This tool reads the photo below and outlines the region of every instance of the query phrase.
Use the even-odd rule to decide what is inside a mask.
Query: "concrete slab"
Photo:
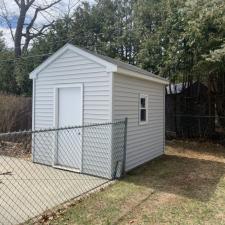
[[[0,224],[4,225],[21,223],[42,213],[46,210],[72,199],[105,183],[107,180],[95,177],[62,170],[55,168],[37,164],[24,160],[10,157],[0,156]]]

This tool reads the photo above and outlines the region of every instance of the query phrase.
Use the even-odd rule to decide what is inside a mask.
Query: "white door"
[[[57,97],[58,119],[58,128],[78,126],[82,125],[82,86],[77,86],[75,87],[65,87],[57,88]],[[61,166],[80,170],[81,166],[82,148],[82,128],[73,128],[69,129],[59,130],[57,136],[57,164]]]

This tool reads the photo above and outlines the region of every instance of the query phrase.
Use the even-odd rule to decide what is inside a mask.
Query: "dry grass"
[[[31,122],[32,108],[31,103],[32,105],[31,98],[29,97],[18,96],[10,95],[6,95],[0,94],[0,133],[3,132],[15,131],[29,129],[31,128]]]
[[[206,143],[171,141],[167,143],[167,154],[129,173],[125,179],[118,182],[99,193],[94,194],[57,215],[57,214],[46,220],[45,224],[53,224],[57,225],[66,224],[72,225],[117,224],[125,225],[126,224],[183,224],[225,224],[225,151],[224,147]]]
[[[2,155],[6,156],[19,158],[27,160],[31,160],[31,140],[28,139],[30,141],[25,141],[26,139],[25,139],[19,143],[15,142],[5,141],[1,141],[0,139],[0,156]],[[25,144],[26,142],[30,143],[26,145]]]

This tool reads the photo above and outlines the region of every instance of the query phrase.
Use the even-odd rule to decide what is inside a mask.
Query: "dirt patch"
[[[211,143],[212,142],[204,142],[188,141],[174,140],[170,140],[172,141],[167,141],[166,152],[167,155],[176,155],[183,156],[191,158],[195,158],[213,161],[224,162],[225,162],[225,148],[223,145]]]

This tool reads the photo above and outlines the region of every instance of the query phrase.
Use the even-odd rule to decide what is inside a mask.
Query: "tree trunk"
[[[208,84],[208,98],[209,106],[208,104],[209,109],[208,107],[209,115],[209,120],[208,118],[209,128],[208,135],[211,136],[214,134],[215,130],[215,103],[213,87],[214,79],[213,80],[213,75],[209,75]]]
[[[21,56],[22,52],[21,48],[22,34],[24,23],[26,15],[26,11],[25,6],[23,7],[21,7],[20,15],[18,19],[15,35],[15,40],[14,45],[15,49],[14,50],[16,59],[17,58],[19,58]]]

